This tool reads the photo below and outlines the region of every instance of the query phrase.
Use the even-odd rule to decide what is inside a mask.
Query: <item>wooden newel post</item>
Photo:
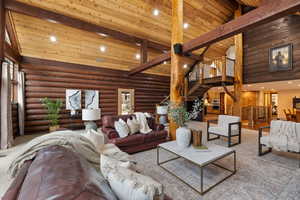
[[[183,68],[182,57],[174,52],[173,44],[178,44],[178,43],[182,44],[183,42],[183,0],[172,0],[172,38],[171,43],[172,41],[171,62],[171,77],[170,94],[170,98],[171,102],[178,105],[184,102],[184,92],[185,88],[184,83],[184,72]],[[170,123],[170,131],[171,139],[174,140],[176,139],[176,131],[177,127],[175,123],[171,120]]]

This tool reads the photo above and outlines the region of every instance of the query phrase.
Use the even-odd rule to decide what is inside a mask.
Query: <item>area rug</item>
[[[300,171],[298,164],[297,156],[289,153],[284,153],[274,152],[261,157],[257,157],[258,151],[258,144],[257,140],[258,132],[252,130],[242,129],[242,144],[232,147],[237,153],[237,173],[202,196],[177,179],[177,178],[164,170],[156,164],[156,149],[139,153],[132,155],[138,163],[137,169],[142,173],[150,176],[162,183],[165,187],[166,194],[175,200],[300,200]],[[200,187],[200,168],[181,159],[179,159],[163,165],[178,176],[182,178],[190,184],[196,187]],[[207,184],[212,184],[225,176],[224,171],[212,166],[203,171],[205,175],[204,180]],[[173,157],[170,153],[161,151],[161,160]],[[230,157],[219,162],[228,167],[232,166]],[[224,146],[228,143],[223,140],[217,140],[212,143]],[[201,127],[204,124],[195,123],[191,126]]]

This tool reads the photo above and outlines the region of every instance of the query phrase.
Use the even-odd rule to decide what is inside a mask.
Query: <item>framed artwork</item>
[[[66,109],[68,110],[72,110],[72,111],[81,109],[81,90],[71,89],[67,89],[66,92]]]
[[[269,51],[269,71],[274,72],[279,71],[292,70],[292,44],[287,44],[285,45],[284,45],[272,48]]]
[[[88,109],[98,109],[99,107],[99,91],[93,90],[85,90],[85,108]]]

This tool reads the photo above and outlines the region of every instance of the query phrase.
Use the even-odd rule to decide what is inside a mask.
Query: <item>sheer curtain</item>
[[[3,61],[2,66],[2,71],[1,98],[1,149],[6,149],[12,146],[13,142],[12,123],[12,114],[11,93],[11,83],[10,68],[8,63]]]
[[[24,72],[18,72],[18,78],[17,76],[18,83],[18,87],[17,85],[18,91],[17,89],[18,97],[18,111],[19,127],[20,135],[24,135],[24,130],[25,116],[25,112],[24,107],[25,109],[25,102],[24,104],[25,98],[25,85]]]

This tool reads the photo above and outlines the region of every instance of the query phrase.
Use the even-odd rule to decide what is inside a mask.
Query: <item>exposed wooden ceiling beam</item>
[[[15,12],[46,20],[51,20],[64,25],[79,29],[90,32],[100,33],[108,35],[113,38],[126,42],[131,43],[137,43],[142,44],[145,39],[114,30],[101,26],[97,25],[75,18],[56,13],[54,12],[37,7],[13,0],[5,0],[5,8]],[[152,41],[148,41],[148,47],[154,49],[161,51],[166,51],[170,50],[170,46],[165,45]],[[192,59],[197,60],[198,56],[194,54],[190,53],[186,55]]]
[[[228,38],[232,36],[243,32],[255,26],[261,25],[285,16],[291,13],[297,12],[300,8],[300,0],[277,0],[275,5],[273,2],[263,4],[256,9],[251,11],[240,17],[225,24],[221,25],[217,28],[202,35],[194,39],[187,42],[183,45],[183,53],[185,54],[204,47]],[[131,70],[129,74],[132,75],[146,70],[152,67],[160,64],[164,61],[170,59],[170,52],[168,52],[136,68]],[[166,60],[162,60],[163,57]]]
[[[10,39],[11,45],[15,52],[19,54],[19,46],[17,38],[16,31],[15,31],[12,18],[11,13],[10,11],[6,10],[6,28],[8,35]]]

